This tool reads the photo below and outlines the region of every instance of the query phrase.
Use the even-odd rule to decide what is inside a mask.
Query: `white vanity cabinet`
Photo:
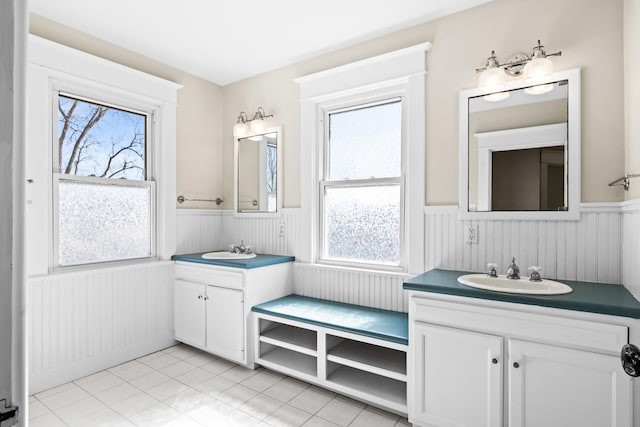
[[[431,298],[428,293],[414,292],[410,295],[409,420],[418,426],[499,427],[638,427],[633,422],[633,381],[621,367],[619,355],[621,347],[628,341],[629,328],[636,320],[602,315],[593,315],[507,303],[488,302],[478,299],[451,297]]]
[[[292,290],[292,262],[287,262],[247,269],[178,261],[176,265],[174,326],[176,340],[246,366],[253,367],[253,323],[250,318],[252,305],[290,294]]]

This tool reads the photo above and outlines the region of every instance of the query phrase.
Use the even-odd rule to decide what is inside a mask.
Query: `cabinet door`
[[[515,340],[510,340],[509,345],[509,358],[508,377],[509,387],[508,414],[510,427],[564,427],[569,426],[592,427],[631,427],[632,399],[632,379],[624,373],[618,357]]]
[[[205,344],[206,309],[205,302],[205,285],[181,280],[175,280],[175,313],[174,317],[175,339],[198,347],[204,348]]]
[[[454,427],[502,427],[502,379],[503,365],[501,337],[416,322],[411,340],[412,351],[414,355],[413,366],[413,374],[410,381],[413,392],[413,400],[410,404],[411,422],[423,426]]]
[[[244,362],[244,325],[243,302],[243,292],[238,290],[223,288],[212,286],[207,286],[207,345],[207,349],[213,353],[232,360],[240,362]]]

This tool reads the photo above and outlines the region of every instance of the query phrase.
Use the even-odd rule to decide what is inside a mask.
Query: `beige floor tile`
[[[311,414],[287,404],[285,404],[279,408],[266,418],[265,422],[276,427],[284,427],[301,426],[313,416]]]
[[[332,400],[335,394],[312,386],[304,390],[288,402],[291,405],[308,413],[315,414],[320,410],[328,403]]]
[[[355,401],[341,396],[338,396],[332,400],[317,413],[316,415],[331,422],[341,426],[348,426],[366,406],[360,402]]]
[[[394,427],[399,418],[399,416],[379,410],[369,407],[368,407],[363,410],[349,426],[352,427]]]
[[[95,413],[104,409],[109,409],[106,405],[94,397],[91,396],[56,410],[56,415],[64,421],[65,423],[70,424],[75,421]]]
[[[90,394],[78,386],[70,382],[71,386],[59,390],[63,390],[53,394],[40,394],[35,396],[49,409],[54,411],[79,401],[88,397],[90,397]]]
[[[164,401],[164,403],[181,413],[188,413],[212,402],[212,398],[201,392],[192,388],[186,390],[179,393]]]
[[[154,369],[161,369],[177,362],[181,360],[171,355],[161,352],[160,351],[160,355],[149,360],[144,361],[137,359],[146,365]]]
[[[277,383],[273,386],[267,389],[263,392],[264,394],[282,401],[284,402],[288,402],[308,387],[308,384],[291,378],[285,378],[285,379]]]
[[[175,378],[198,368],[196,366],[190,363],[180,360],[179,361],[159,369],[159,371],[166,375]]]
[[[281,406],[283,405],[283,402],[274,398],[259,393],[258,395],[242,404],[239,409],[258,419],[262,420],[271,414]]]
[[[66,427],[65,423],[62,422],[57,416],[52,413],[48,413],[29,421],[29,427]]]
[[[124,383],[124,380],[117,376],[107,371],[102,371],[98,373],[75,381],[76,384],[88,392],[94,395],[101,392],[120,385]]]
[[[134,415],[158,404],[161,402],[145,393],[141,392],[137,394],[119,402],[110,407],[123,416],[129,418]]]
[[[115,387],[101,392],[94,396],[107,405],[110,406],[123,400],[140,393],[141,391],[127,382],[123,382],[123,383]]]
[[[258,394],[257,392],[244,386],[240,384],[236,384],[218,395],[216,398],[230,406],[234,407],[238,407],[248,400],[254,397]]]
[[[178,381],[173,379],[169,379],[169,380],[147,390],[147,393],[158,400],[163,401],[177,394],[190,388],[186,385]]]
[[[149,373],[153,372],[153,369],[146,365],[136,360],[134,360],[112,368],[111,367],[108,371],[114,374],[122,379],[126,381],[130,381],[137,378]]]
[[[338,425],[317,416],[315,416],[311,418],[304,424],[302,425],[305,427],[339,427]]]
[[[192,387],[198,384],[201,384],[217,375],[201,368],[196,368],[194,369],[174,378],[177,380]]]
[[[159,404],[146,409],[128,418],[137,426],[140,427],[156,427],[161,426],[182,416],[181,414],[170,407],[162,403]]]
[[[161,384],[169,380],[169,377],[157,371],[153,371],[149,373],[130,381],[132,385],[139,388],[144,391],[148,390]]]
[[[51,412],[44,404],[36,399],[32,400],[34,401],[29,400],[29,419],[31,420]]]
[[[261,371],[250,377],[242,381],[241,384],[256,391],[261,393],[270,387],[282,380],[281,376],[271,374],[267,372]]]

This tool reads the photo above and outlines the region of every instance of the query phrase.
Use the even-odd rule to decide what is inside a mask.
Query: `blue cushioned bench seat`
[[[404,313],[307,297],[293,294],[284,297],[260,304],[252,307],[252,311],[264,314],[352,333],[401,344],[408,345],[408,314]]]

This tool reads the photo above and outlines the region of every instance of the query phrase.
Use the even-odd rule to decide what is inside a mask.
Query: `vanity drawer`
[[[214,286],[237,289],[243,289],[243,273],[234,271],[230,269],[217,268],[212,266],[184,265],[179,262],[176,265],[175,275],[177,279],[206,284]]]
[[[410,303],[410,311],[413,315],[413,321],[449,326],[478,332],[499,334],[509,338],[514,338],[561,346],[614,354],[619,354],[620,350],[628,341],[628,326],[569,318],[558,316],[529,313],[513,310],[431,300],[413,296]]]

